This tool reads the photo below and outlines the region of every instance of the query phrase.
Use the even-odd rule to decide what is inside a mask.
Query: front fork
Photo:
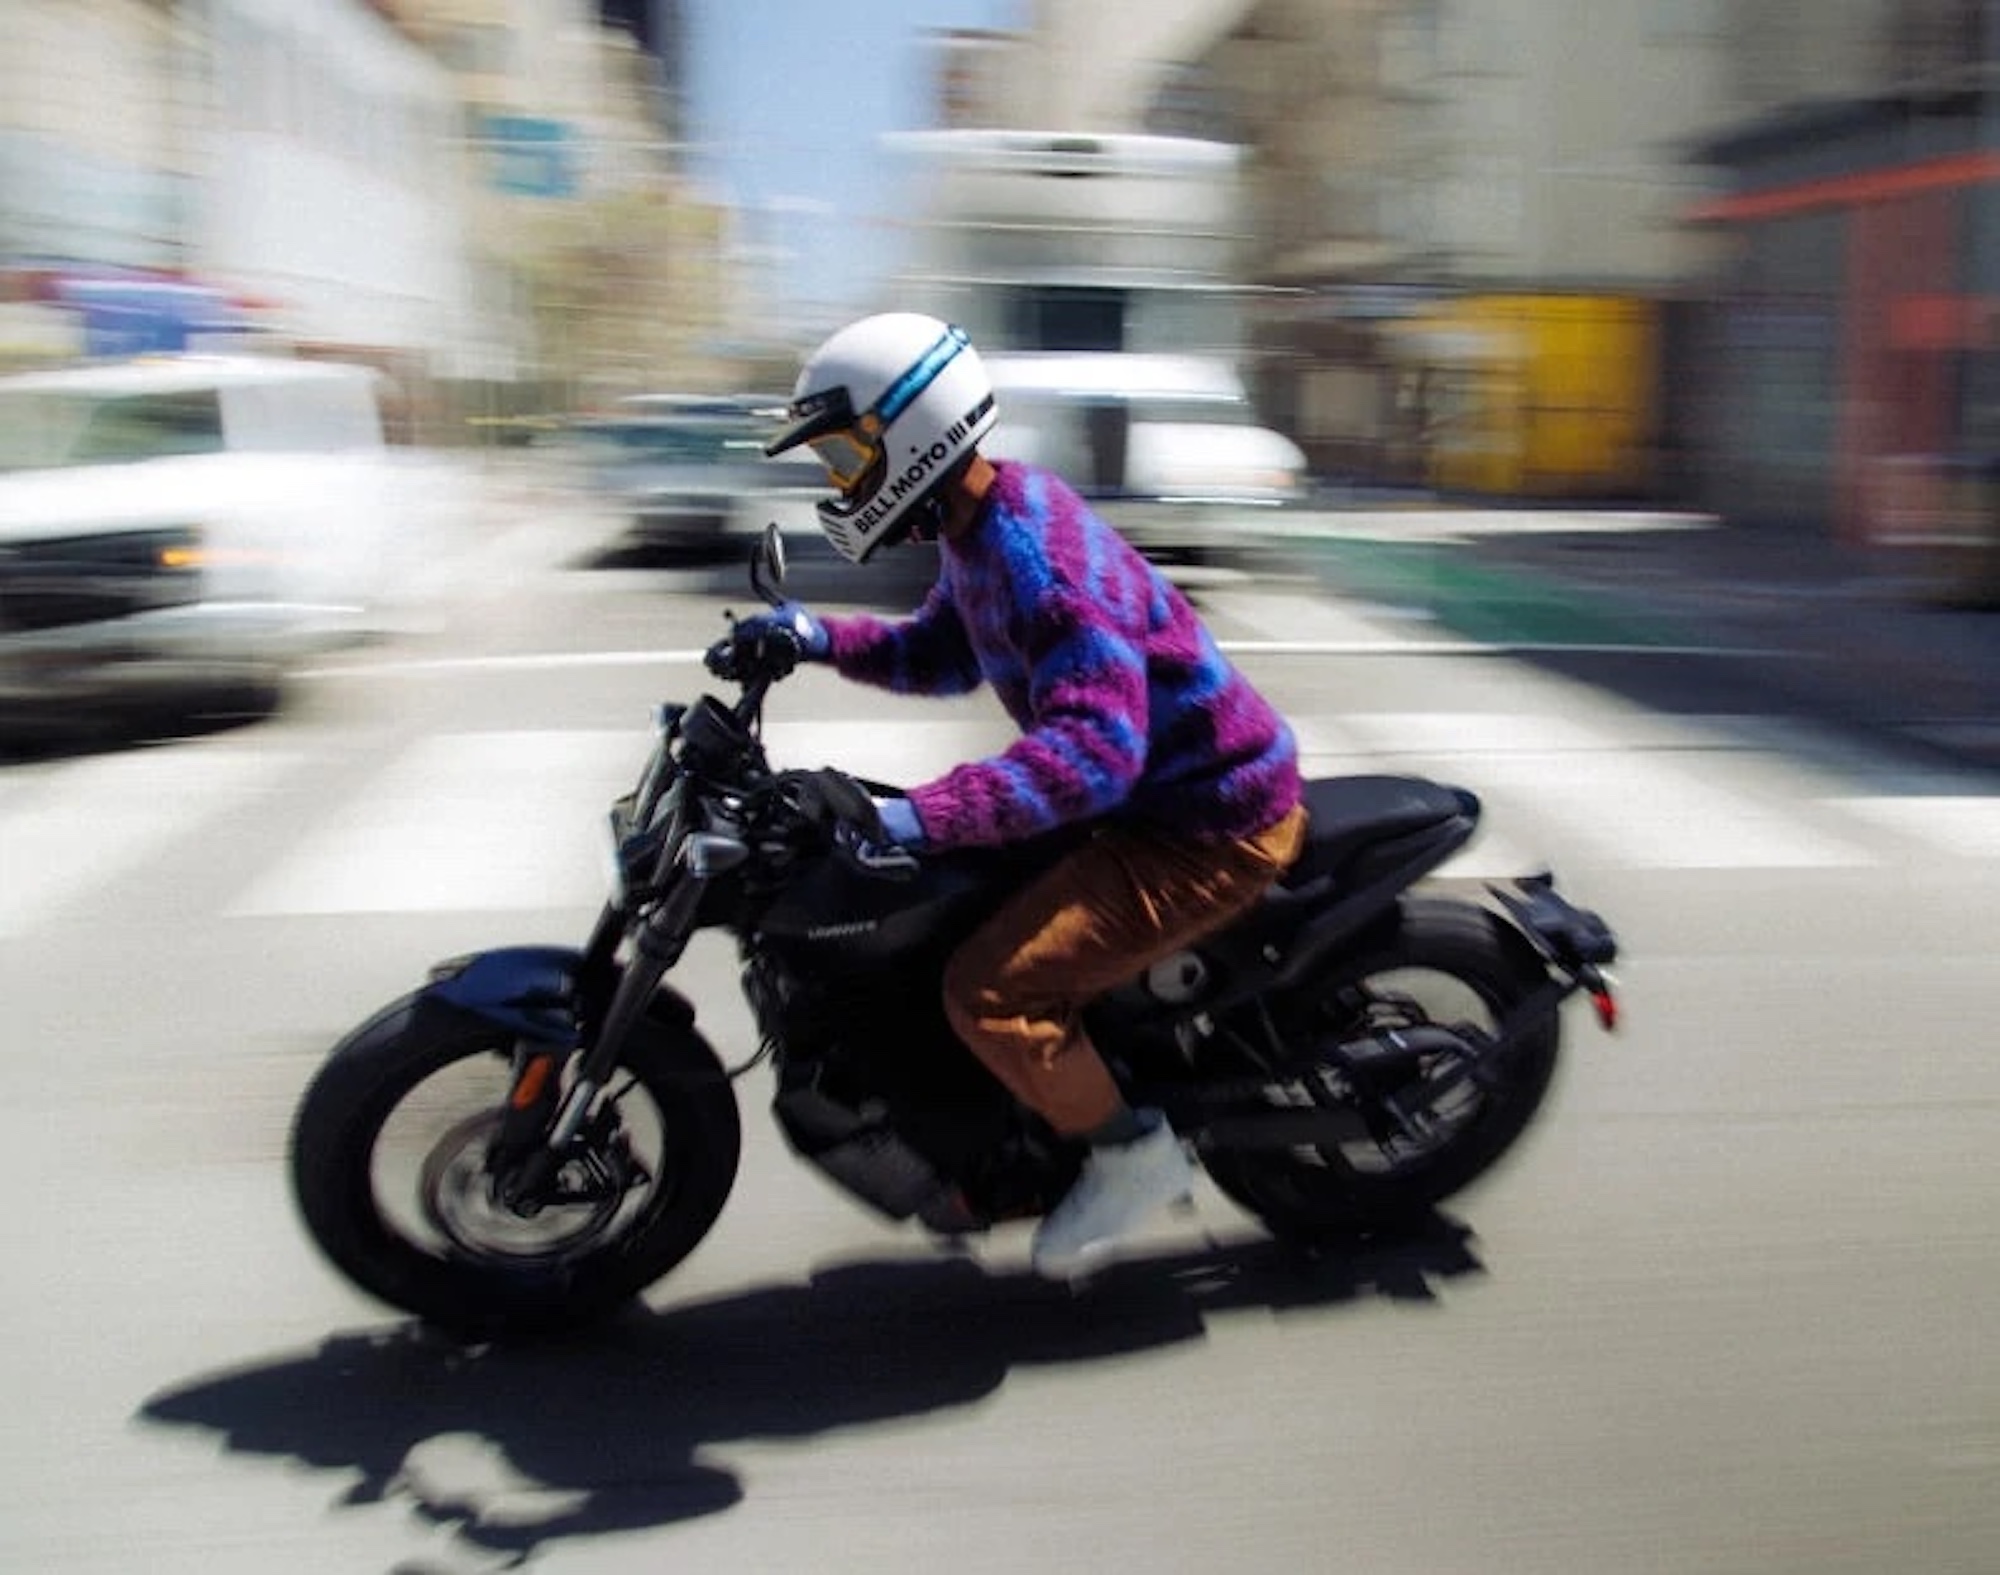
[[[664,977],[684,953],[706,882],[687,871],[637,930],[625,968],[617,971],[615,957],[625,933],[622,913],[609,906],[600,917],[575,979],[577,1039],[585,1045],[566,1096],[562,1091],[562,1063],[574,1052],[541,1042],[517,1041],[506,1113],[487,1164],[502,1201],[517,1212],[531,1213],[545,1203],[597,1100],[621,1060],[627,1037],[649,1008]],[[604,980],[616,977],[600,1017],[593,1021],[594,1003],[604,1000]]]

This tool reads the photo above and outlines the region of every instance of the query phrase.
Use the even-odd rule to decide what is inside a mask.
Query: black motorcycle
[[[625,1303],[686,1258],[716,1222],[736,1178],[742,1137],[733,1081],[768,1060],[775,1118],[793,1150],[880,1215],[953,1237],[1041,1214],[1077,1176],[1084,1150],[1016,1103],[952,1035],[939,998],[944,961],[1003,894],[1033,877],[1088,827],[1025,846],[914,857],[881,847],[873,799],[896,790],[827,770],[773,770],[759,737],[766,694],[800,659],[793,639],[739,623],[707,653],[708,670],[741,694],[662,706],[644,773],[609,812],[610,896],[584,948],[504,948],[450,960],[339,1043],[305,1091],[291,1138],[292,1181],[308,1230],[334,1265],[364,1291],[450,1330],[487,1338],[569,1326]],[[1327,1244],[1397,1229],[1485,1172],[1525,1129],[1547,1091],[1558,1055],[1561,1003],[1581,989],[1609,1029],[1616,1012],[1604,969],[1617,949],[1604,922],[1564,900],[1545,873],[1486,888],[1492,903],[1411,889],[1475,833],[1480,807],[1474,794],[1420,778],[1367,774],[1308,783],[1309,840],[1295,866],[1248,915],[1091,1004],[1085,1023],[1132,1104],[1162,1108],[1220,1189],[1282,1239]],[[695,1006],[665,981],[698,929],[733,934],[761,1045],[728,1068],[697,1029]],[[772,606],[782,600],[783,544],[773,527],[752,554],[751,587]]]

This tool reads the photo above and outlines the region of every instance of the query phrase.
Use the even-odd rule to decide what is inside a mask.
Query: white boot
[[[1161,1207],[1190,1198],[1195,1174],[1178,1137],[1154,1112],[1158,1125],[1132,1142],[1093,1148],[1074,1187],[1038,1226],[1032,1245],[1032,1264],[1037,1273],[1054,1278],[1071,1278],[1088,1272],[1106,1261],[1117,1242],[1141,1226]]]

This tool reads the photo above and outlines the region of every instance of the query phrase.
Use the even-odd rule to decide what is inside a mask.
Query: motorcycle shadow
[[[1309,1310],[1364,1300],[1433,1301],[1433,1280],[1481,1271],[1468,1228],[1437,1215],[1425,1228],[1381,1246],[1308,1255],[1264,1240],[1122,1262],[1079,1290],[960,1258],[856,1261],[817,1269],[806,1282],[767,1286],[709,1301],[634,1312],[571,1337],[525,1345],[462,1346],[411,1323],[329,1338],[316,1349],[194,1379],[151,1396],[137,1413],[143,1423],[215,1432],[227,1451],[360,1475],[341,1503],[401,1502],[473,1548],[521,1563],[550,1541],[646,1530],[729,1509],[745,1497],[739,1477],[702,1456],[714,1444],[802,1438],[970,1405],[993,1395],[1016,1366],[1084,1363],[1199,1341],[1210,1317],[1240,1310]]]

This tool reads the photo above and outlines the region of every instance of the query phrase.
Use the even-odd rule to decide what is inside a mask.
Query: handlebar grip
[[[756,625],[747,621],[709,647],[704,654],[704,664],[710,673],[719,678],[747,685],[759,681],[774,681],[786,677],[797,667],[803,656],[802,644],[793,632],[777,625]]]

